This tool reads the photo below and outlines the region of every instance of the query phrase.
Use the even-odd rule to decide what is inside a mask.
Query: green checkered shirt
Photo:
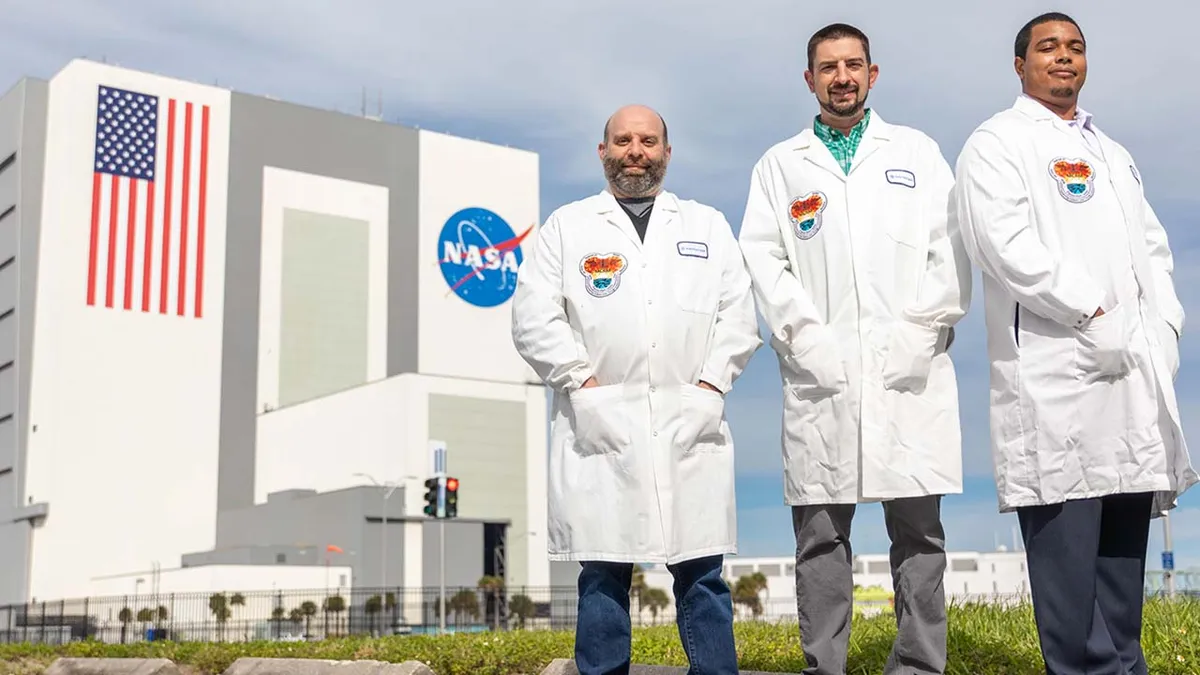
[[[842,167],[844,172],[848,174],[851,167],[853,158],[870,118],[871,110],[867,109],[862,120],[853,127],[848,136],[822,123],[819,117],[814,118],[814,132],[824,143],[834,157]]]

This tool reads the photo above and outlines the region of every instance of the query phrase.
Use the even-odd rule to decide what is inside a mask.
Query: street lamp
[[[377,487],[384,488],[382,501],[383,505],[381,533],[381,586],[386,594],[387,584],[387,527],[388,521],[387,502],[391,495],[401,484],[397,481],[392,481],[382,484],[371,475],[363,473],[355,473],[354,476],[365,478]],[[402,478],[405,480],[419,480],[416,476],[409,475]]]

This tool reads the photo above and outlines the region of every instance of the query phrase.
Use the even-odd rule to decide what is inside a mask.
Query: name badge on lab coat
[[[677,250],[679,255],[687,257],[694,257],[707,259],[708,255],[708,248],[706,244],[702,242],[681,241],[677,243]]]
[[[904,186],[911,188],[915,188],[916,183],[915,176],[911,171],[900,169],[893,169],[885,171],[885,177],[888,183]]]

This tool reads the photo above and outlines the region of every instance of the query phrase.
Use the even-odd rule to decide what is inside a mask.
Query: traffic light
[[[426,488],[424,513],[428,516],[433,517],[437,517],[438,511],[438,504],[439,488],[440,480],[436,477],[425,480],[424,484]]]
[[[457,507],[459,482],[457,478],[451,477],[447,477],[445,485],[445,518],[453,518],[457,516]]]

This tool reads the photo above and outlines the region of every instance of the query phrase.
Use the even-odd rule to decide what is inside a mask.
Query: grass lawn
[[[219,673],[241,656],[292,658],[371,659],[396,662],[413,659],[427,663],[439,675],[534,675],[555,658],[572,657],[572,632],[515,631],[511,632],[432,636],[391,637],[382,639],[349,638],[309,643],[268,642],[223,644],[212,643],[109,645],[82,642],[58,648],[29,645],[0,645],[0,673],[7,675],[36,675],[58,656],[164,657],[207,674]],[[949,620],[949,675],[1043,675],[1043,671],[1030,607],[1006,608],[996,606],[970,605],[952,608]],[[1200,672],[1200,601],[1169,602],[1156,600],[1146,606],[1143,642],[1151,673],[1158,675],[1192,675]],[[741,621],[736,628],[742,669],[799,673],[804,663],[797,628],[793,625]],[[854,621],[847,672],[854,674],[881,673],[895,632],[892,616],[887,615]],[[673,624],[636,629],[632,643],[635,664],[687,665]]]

